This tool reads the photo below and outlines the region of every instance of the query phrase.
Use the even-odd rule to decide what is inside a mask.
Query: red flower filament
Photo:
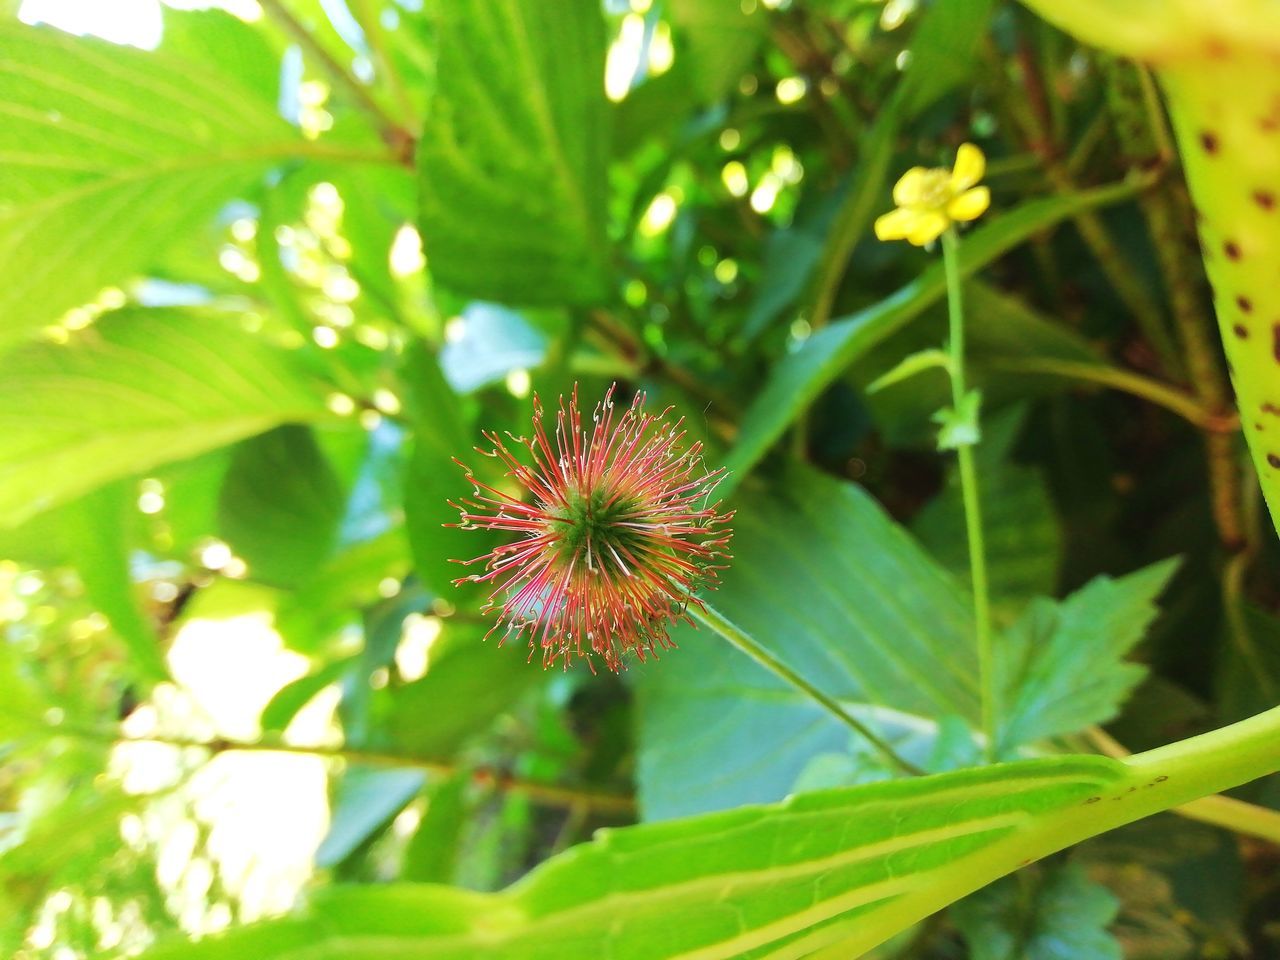
[[[463,528],[482,528],[516,534],[518,538],[466,563],[485,562],[485,571],[456,581],[494,584],[484,610],[502,609],[489,635],[527,637],[531,650],[541,646],[544,665],[598,654],[610,670],[621,670],[628,652],[640,659],[672,645],[668,628],[677,619],[689,620],[686,608],[700,586],[714,586],[731,534],[726,525],[733,515],[708,502],[724,471],[705,471],[697,441],[684,448],[683,420],[665,421],[669,408],[656,416],[643,412],[644,394],[637,394],[630,407],[616,418],[612,387],[596,409],[590,433],[583,429],[576,389],[568,403],[561,397],[553,447],[544,428],[542,406],[535,395],[532,438],[484,434],[494,449],[477,451],[500,460],[523,491],[519,497],[482,482],[459,460],[474,488],[474,498],[457,503]]]

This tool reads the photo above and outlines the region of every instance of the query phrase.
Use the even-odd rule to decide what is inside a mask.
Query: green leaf
[[[286,425],[240,443],[235,450],[221,490],[219,502],[219,532],[235,553],[246,561],[253,579],[279,586],[290,586],[307,580],[325,563],[335,544],[344,506],[342,486],[309,428],[297,425]]]
[[[1007,756],[1019,745],[1076,732],[1091,724],[1102,723],[1114,717],[1124,699],[1145,674],[1145,669],[1122,658],[1142,637],[1158,613],[1154,601],[1167,586],[1180,561],[1171,558],[1119,579],[1100,576],[1062,601],[1035,600],[1006,634],[1000,651],[1005,673],[1005,701],[1000,738],[1000,753]]]
[[[558,0],[554,3],[527,3],[520,0],[451,0],[436,5],[439,55],[436,94],[429,110],[430,127],[418,146],[421,234],[434,279],[460,293],[483,299],[516,304],[588,304],[607,299],[611,289],[605,229],[608,106],[603,85],[606,36],[598,0]]]
[[[1011,450],[1025,422],[1025,408],[1008,408],[986,419],[983,442],[973,450],[980,488],[986,555],[993,607],[1005,622],[1011,621],[1034,596],[1052,595],[1057,588],[1062,536],[1046,484],[1039,470],[1013,462]],[[963,584],[969,581],[969,557],[962,493],[956,469],[950,469],[943,491],[916,515],[910,526],[923,545]]]
[[[865,390],[869,393],[874,393],[887,387],[904,381],[926,370],[933,369],[951,370],[950,356],[941,349],[934,348],[916,352],[905,357],[894,367],[869,384]]]
[[[328,416],[323,385],[312,379],[296,355],[269,345],[219,314],[174,310],[129,310],[106,316],[66,345],[34,344],[6,358],[7,372],[0,385],[0,523],[15,525],[36,513],[121,477],[136,475],[161,464],[177,461],[264,431],[284,422],[312,420]]]
[[[417,830],[406,848],[399,878],[405,881],[449,883],[455,875],[462,846],[463,830],[466,824],[468,811],[467,794],[470,779],[464,772],[435,783],[430,789],[427,808]]]
[[[166,679],[168,674],[156,629],[143,613],[130,572],[127,518],[129,513],[136,510],[136,497],[131,487],[122,482],[116,482],[85,497],[67,508],[62,530],[64,545],[73,558],[88,599],[104,615],[129,652],[131,667],[150,682]]]
[[[813,335],[800,349],[781,360],[743,418],[737,443],[725,462],[731,473],[725,482],[734,487],[766,453],[791,422],[855,361],[872,347],[909,322],[945,295],[946,285],[943,267],[940,261],[896,293],[857,314],[838,320]],[[962,275],[972,274],[1032,236],[1080,212],[1126,199],[1134,194],[1138,186],[1128,183],[1030,201],[974,230],[960,245],[959,259]]]
[[[91,301],[106,285],[120,285],[164,256],[173,239],[210,218],[223,205],[281,161],[303,154],[309,146],[276,112],[273,91],[240,80],[246,62],[275,62],[259,32],[226,13],[197,14],[207,58],[195,59],[128,48],[51,29],[0,25],[0,154],[6,167],[0,192],[0,347],[6,347],[57,320],[66,309]]]
[[[953,88],[965,82],[973,71],[995,0],[950,0],[931,6],[911,42],[909,67],[905,78],[902,108],[905,116],[914,116]]]
[[[353,668],[359,660],[358,656],[349,656],[332,661],[285,685],[271,699],[261,713],[260,724],[264,732],[283,732],[301,710],[326,688],[341,681]]]
[[[324,868],[337,866],[386,828],[390,823],[423,789],[426,779],[421,771],[409,769],[372,769],[354,766],[344,773],[335,799],[329,829],[315,855],[316,866]]]
[[[840,957],[856,957],[945,904],[1032,860],[1183,796],[1148,788],[1151,770],[1095,756],[1031,761],[799,796],[777,805],[745,808],[681,821],[597,832],[595,840],[551,860],[505,891],[487,895],[436,885],[335,888],[317,893],[302,915],[245,928],[195,944],[175,943],[143,953],[145,960],[225,960],[250,956],[267,960],[340,957],[350,960],[392,957],[439,960],[499,955],[509,960],[688,957],[707,959],[800,957],[838,944]],[[1138,798],[1124,803],[1132,786]]]
[[[754,59],[768,33],[766,10],[759,6],[751,7],[724,0],[671,0],[667,7],[667,14],[676,32],[677,62],[684,56],[690,62],[689,77],[701,103],[712,103],[734,88]]]
[[[929,751],[930,718],[951,714],[977,723],[976,663],[970,605],[953,580],[861,488],[814,473],[796,471],[781,484],[777,494],[738,498],[733,546],[734,560],[713,600],[717,608],[788,665],[842,703],[880,708],[858,713],[874,727],[889,724],[916,733],[921,751],[911,758],[922,763]],[[645,819],[667,818],[785,797],[814,754],[848,751],[849,731],[800,694],[706,630],[680,629],[675,635],[680,647],[637,674],[641,731],[637,781]]]
[[[1001,880],[955,905],[950,914],[970,945],[972,960],[1122,960],[1120,945],[1107,929],[1117,916],[1120,902],[1104,887],[1092,881],[1078,865],[1068,864],[1035,871],[1025,871]]]
[[[964,447],[971,447],[979,442],[982,434],[980,424],[981,392],[976,390],[970,390],[962,397],[958,406],[945,408],[935,413],[932,420],[940,426],[937,437],[937,446],[940,451],[954,450]]]

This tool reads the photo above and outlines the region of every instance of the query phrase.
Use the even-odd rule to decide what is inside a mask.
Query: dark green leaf
[[[554,3],[525,3],[518,0],[451,0],[437,5],[439,53],[436,95],[430,108],[431,128],[417,148],[421,190],[420,221],[425,250],[434,278],[458,292],[479,298],[514,304],[594,303],[610,295],[605,223],[608,110],[603,84],[606,38],[598,0],[558,0]]]
[[[219,499],[219,530],[234,552],[246,561],[252,578],[275,585],[288,586],[306,581],[325,563],[335,544],[343,511],[343,492],[338,479],[308,427],[289,424],[242,442],[234,451]]]
[[[329,830],[315,855],[315,864],[320,867],[332,867],[338,865],[382,831],[421,792],[426,781],[423,772],[410,769],[372,769],[354,766],[343,775],[333,806]]]
[[[726,463],[732,472],[726,482],[734,486],[759,461],[792,420],[861,355],[945,295],[946,283],[940,261],[892,296],[852,316],[837,321],[819,331],[777,366],[743,419],[738,440]],[[960,245],[960,264],[963,275],[971,274],[1037,233],[1082,211],[1131,197],[1137,187],[1123,184],[1027,202],[977,229]]]
[[[1092,881],[1078,865],[1070,864],[1033,871],[1024,871],[1000,881],[955,905],[950,913],[970,945],[972,960],[1122,960],[1120,945],[1107,929],[1118,913],[1119,901],[1104,887]]]

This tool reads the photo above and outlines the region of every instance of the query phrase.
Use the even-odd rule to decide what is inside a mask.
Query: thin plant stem
[[[798,690],[870,744],[896,769],[908,775],[922,775],[923,771],[903,758],[881,737],[858,719],[847,712],[838,701],[823,692],[782,662],[716,609],[702,601],[689,603],[688,611],[696,620],[713,631],[735,648],[778,677]]]
[[[1102,363],[1041,357],[1020,357],[987,361],[990,367],[1003,371],[1052,376],[1082,381],[1112,388],[1149,401],[1174,413],[1200,429],[1215,433],[1232,434],[1239,430],[1239,419],[1234,413],[1219,414],[1201,404],[1197,398],[1183,390],[1148,376]]]
[[[957,448],[959,473],[966,525],[973,597],[981,699],[981,721],[988,761],[994,760],[997,747],[998,727],[998,710],[989,594],[980,495],[972,445],[964,444]],[[962,279],[958,259],[958,237],[952,227],[941,237],[948,296],[950,377],[954,410],[960,411],[966,394]]]
[[[133,743],[155,743],[174,747],[204,749],[215,755],[234,752],[271,752],[310,756],[376,766],[417,769],[438,776],[450,776],[461,769],[453,764],[391,752],[366,750],[337,746],[310,746],[293,744],[276,737],[266,737],[257,741],[240,741],[223,738],[207,739],[164,735],[126,736],[122,732],[63,723],[43,728],[46,736],[68,736],[78,740],[115,745]],[[536,802],[568,808],[584,806],[597,811],[633,815],[636,805],[632,796],[561,786],[522,779],[495,768],[477,767],[467,771],[473,783],[505,792],[521,794]]]

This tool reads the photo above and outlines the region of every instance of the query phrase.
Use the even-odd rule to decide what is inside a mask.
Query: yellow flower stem
[[[998,710],[989,593],[980,496],[972,446],[967,444],[957,448],[958,463],[968,542],[979,670],[982,726],[988,761],[994,761],[998,743]],[[952,226],[941,237],[948,296],[949,320],[949,370],[954,410],[960,411],[966,394],[964,348],[964,326],[962,282],[958,259],[959,238]]]

